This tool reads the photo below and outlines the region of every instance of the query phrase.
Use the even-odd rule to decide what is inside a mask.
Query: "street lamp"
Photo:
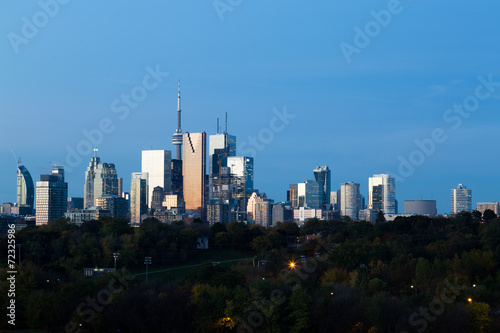
[[[113,253],[114,261],[114,268],[116,272],[116,263],[117,259],[120,254],[121,253]]]
[[[289,267],[293,270],[295,268],[296,264],[294,261],[290,261],[289,263]]]
[[[145,259],[144,263],[146,266],[146,281],[148,281],[148,265],[151,264],[152,264],[152,257],[145,257]]]

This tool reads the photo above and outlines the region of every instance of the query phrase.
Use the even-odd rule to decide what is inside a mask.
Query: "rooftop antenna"
[[[220,132],[219,119],[219,114],[217,114],[217,134],[221,133]]]
[[[225,118],[225,134],[229,133],[227,131],[227,113],[226,111]]]

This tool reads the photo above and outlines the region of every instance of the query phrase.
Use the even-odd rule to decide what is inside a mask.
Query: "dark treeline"
[[[41,227],[30,227],[16,233],[16,242],[22,245],[22,262],[16,278],[16,328],[37,328],[64,332],[204,332],[500,332],[500,219],[489,213],[482,215],[475,212],[460,214],[452,218],[409,217],[373,224],[367,222],[309,220],[300,228],[294,223],[281,223],[266,229],[259,226],[233,222],[227,225],[215,224],[211,228],[198,221],[187,227],[181,221],[168,226],[150,218],[138,228],[131,228],[125,220],[108,218],[87,222],[79,227],[60,219]],[[184,263],[189,264],[200,237],[208,237],[211,248],[221,251],[251,251],[255,257],[230,267],[209,262],[193,269],[181,282],[168,276],[148,283],[129,274],[142,266],[145,256],[151,256],[157,266]],[[83,267],[114,267],[113,252],[119,252],[119,271],[96,278],[83,277]],[[4,296],[8,293],[7,269],[2,269],[0,283],[1,305],[5,310],[8,301]],[[6,238],[1,238],[0,242],[6,249]],[[12,328],[2,321],[2,329]]]

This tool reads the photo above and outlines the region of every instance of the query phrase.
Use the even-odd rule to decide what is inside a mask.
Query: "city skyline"
[[[500,178],[495,168],[494,143],[500,138],[494,122],[499,121],[500,88],[499,41],[496,33],[500,25],[495,16],[500,6],[494,3],[445,2],[441,3],[402,2],[379,32],[366,34],[366,26],[388,7],[388,1],[332,4],[321,4],[321,12],[309,5],[279,1],[265,4],[245,2],[222,14],[214,9],[211,2],[197,5],[178,3],[137,6],[130,2],[100,4],[97,11],[95,6],[74,3],[62,4],[28,37],[23,36],[23,26],[44,10],[39,4],[7,1],[0,15],[1,54],[0,95],[2,115],[8,125],[0,132],[0,193],[3,201],[16,202],[16,163],[8,146],[19,156],[34,180],[50,172],[51,164],[64,165],[69,196],[83,197],[84,173],[92,154],[72,154],[83,141],[99,148],[103,159],[115,164],[118,176],[124,179],[123,189],[130,189],[131,172],[141,170],[141,150],[153,149],[175,150],[171,137],[176,130],[178,79],[182,79],[182,132],[216,134],[216,116],[228,112],[229,133],[238,137],[237,155],[254,157],[255,187],[277,202],[286,200],[287,185],[311,179],[311,169],[318,165],[328,165],[331,171],[331,190],[339,190],[341,183],[352,181],[360,184],[361,193],[368,199],[368,178],[377,173],[389,173],[396,177],[396,195],[401,213],[404,200],[428,199],[437,201],[438,214],[450,213],[450,190],[462,183],[472,190],[472,208],[479,202],[500,201],[496,188]],[[12,33],[27,40],[14,47]],[[354,46],[357,51],[346,57],[346,44]],[[122,95],[136,96],[131,102],[123,102]]]

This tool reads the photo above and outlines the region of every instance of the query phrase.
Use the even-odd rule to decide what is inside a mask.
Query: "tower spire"
[[[227,134],[228,133],[227,128],[227,113],[226,111],[225,118],[225,134]]]
[[[172,142],[176,147],[176,159],[180,160],[181,158],[182,140],[181,119],[181,107],[180,86],[180,78],[178,81],[178,96],[177,117],[177,126],[176,131],[173,136],[172,138]]]

